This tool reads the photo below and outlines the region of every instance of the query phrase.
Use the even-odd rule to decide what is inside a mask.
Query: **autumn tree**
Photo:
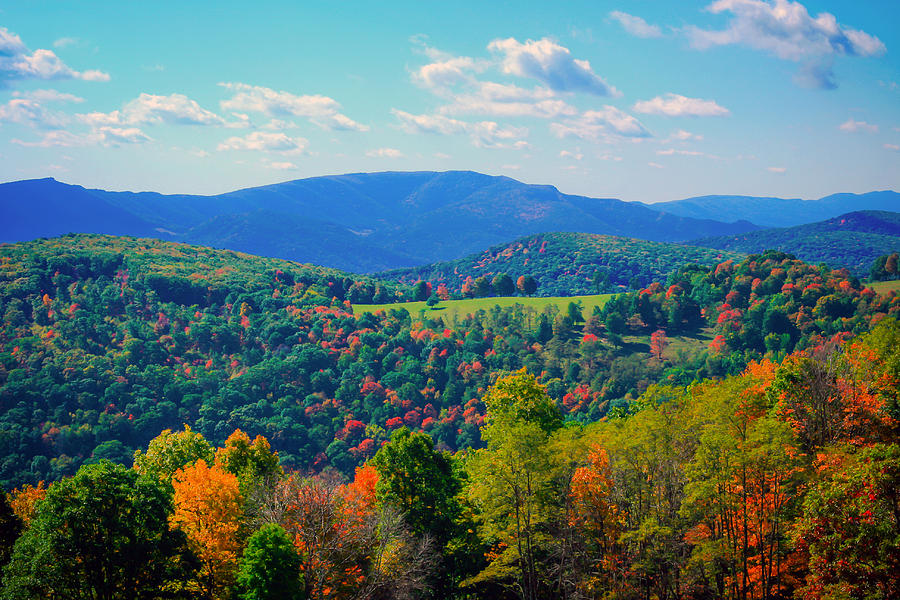
[[[838,598],[900,598],[900,514],[897,491],[900,487],[900,445],[877,444],[867,448],[839,447],[820,455],[816,465],[817,477],[803,500],[802,515],[796,524],[793,534],[796,543],[809,553],[809,573],[801,597],[813,599]]]
[[[652,332],[650,339],[650,351],[652,356],[657,360],[662,360],[662,355],[665,349],[668,345],[668,341],[664,330],[660,329]]]
[[[16,543],[11,561],[5,572],[3,597],[12,599],[47,598],[125,600],[139,599],[155,600],[163,593],[175,598],[182,582],[191,576],[190,562],[184,535],[179,531],[170,529],[168,521],[171,503],[168,493],[157,479],[140,475],[136,471],[105,461],[80,468],[74,477],[61,480],[50,487],[30,525]]]
[[[529,296],[533,295],[537,289],[537,283],[534,277],[527,275],[522,275],[517,279],[516,284],[517,289],[522,295]]]
[[[8,498],[11,508],[15,515],[25,526],[29,525],[36,512],[36,507],[38,502],[44,499],[48,489],[45,485],[45,481],[40,481],[35,487],[30,484],[26,484],[16,489],[9,493]]]
[[[174,498],[174,511],[171,518],[172,526],[184,532],[188,539],[190,546],[199,558],[201,566],[197,580],[199,590],[204,598],[215,599],[224,598],[234,582],[241,544],[239,538],[243,501],[239,489],[238,478],[217,464],[209,467],[203,458],[195,463],[179,470],[173,475]]]

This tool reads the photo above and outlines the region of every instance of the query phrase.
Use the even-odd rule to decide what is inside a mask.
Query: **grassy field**
[[[885,294],[891,291],[895,291],[900,292],[900,280],[896,280],[892,281],[888,281],[876,282],[865,284],[880,294]]]
[[[413,316],[418,316],[423,309],[429,318],[444,318],[447,324],[453,323],[454,318],[461,318],[469,314],[473,314],[479,310],[488,310],[495,306],[505,307],[519,304],[533,308],[540,313],[548,304],[554,304],[559,307],[560,311],[566,311],[570,302],[581,302],[582,312],[585,318],[590,316],[595,306],[603,306],[613,294],[564,297],[497,297],[442,301],[433,308],[429,308],[424,301],[375,305],[357,304],[353,305],[354,314],[404,308]]]

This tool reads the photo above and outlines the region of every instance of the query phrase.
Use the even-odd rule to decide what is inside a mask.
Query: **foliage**
[[[179,585],[189,574],[184,535],[168,527],[168,516],[172,508],[167,493],[158,481],[121,466],[104,461],[82,467],[75,476],[59,481],[49,488],[30,525],[16,543],[11,561],[4,572],[4,598],[51,597],[92,600],[96,598],[120,599],[176,597]]]
[[[476,296],[510,296],[516,291],[526,296],[567,296],[625,291],[635,283],[642,285],[665,278],[684,264],[695,263],[711,265],[723,259],[737,259],[743,256],[740,252],[722,251],[682,245],[587,233],[543,233],[518,239],[457,260],[375,274],[381,279],[411,285],[421,280],[445,285],[450,292],[465,295],[467,290]],[[476,290],[473,283],[483,275],[487,284]]]
[[[194,463],[176,471],[173,478],[174,496],[174,509],[171,519],[172,526],[184,532],[192,549],[199,559],[201,567],[197,579],[199,590],[204,598],[217,599],[226,597],[227,591],[233,584],[240,551],[239,531],[241,526],[242,500],[238,487],[238,478],[218,465],[208,466],[202,458]]]
[[[303,599],[303,582],[300,572],[301,559],[283,528],[276,524],[272,523],[263,526],[248,538],[236,580],[241,600],[299,600]]]

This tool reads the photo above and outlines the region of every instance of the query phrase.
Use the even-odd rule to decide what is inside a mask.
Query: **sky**
[[[376,171],[471,170],[554,186],[567,193],[650,202],[716,193],[815,198],[834,193],[900,188],[900,3],[895,0],[840,1],[738,0],[495,2],[460,0],[445,2],[253,1],[29,1],[0,4],[0,181],[47,177],[91,188],[208,194],[314,176]]]

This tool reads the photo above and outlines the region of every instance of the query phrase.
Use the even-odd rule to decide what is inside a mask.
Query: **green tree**
[[[499,273],[493,278],[492,287],[496,295],[504,297],[513,295],[516,289],[513,281],[509,275],[505,273]]]
[[[527,296],[533,295],[537,289],[537,283],[534,277],[529,275],[523,275],[518,278],[516,285],[520,293]]]
[[[29,527],[16,543],[11,561],[5,571],[3,597],[12,599],[41,598],[63,598],[79,600],[157,599],[162,594],[177,598],[181,583],[191,578],[184,534],[169,527],[168,517],[171,511],[171,498],[160,481],[107,461],[81,467],[74,477],[61,480],[50,487]]]
[[[208,443],[200,433],[192,431],[186,424],[184,431],[174,432],[170,429],[166,429],[150,442],[145,453],[138,449],[134,454],[134,468],[143,475],[152,476],[169,483],[176,471],[201,459],[209,463],[213,462],[214,454],[212,446]]]
[[[493,557],[486,569],[467,582],[471,584],[491,581],[510,582],[524,600],[536,600],[541,594],[541,559],[552,539],[549,533],[558,508],[559,500],[553,489],[558,475],[549,443],[550,435],[561,427],[562,421],[559,409],[540,384],[523,369],[500,379],[490,388],[483,399],[487,408],[487,424],[482,430],[482,437],[488,446],[471,454],[466,463],[469,478],[468,499],[475,508],[482,538],[494,546]]]
[[[304,596],[303,578],[300,572],[301,559],[284,529],[279,525],[272,523],[263,526],[250,537],[245,548],[237,577],[240,600],[301,600]]]
[[[474,282],[474,295],[477,297],[486,297],[490,296],[493,290],[490,280],[485,276],[481,276],[476,278]]]

